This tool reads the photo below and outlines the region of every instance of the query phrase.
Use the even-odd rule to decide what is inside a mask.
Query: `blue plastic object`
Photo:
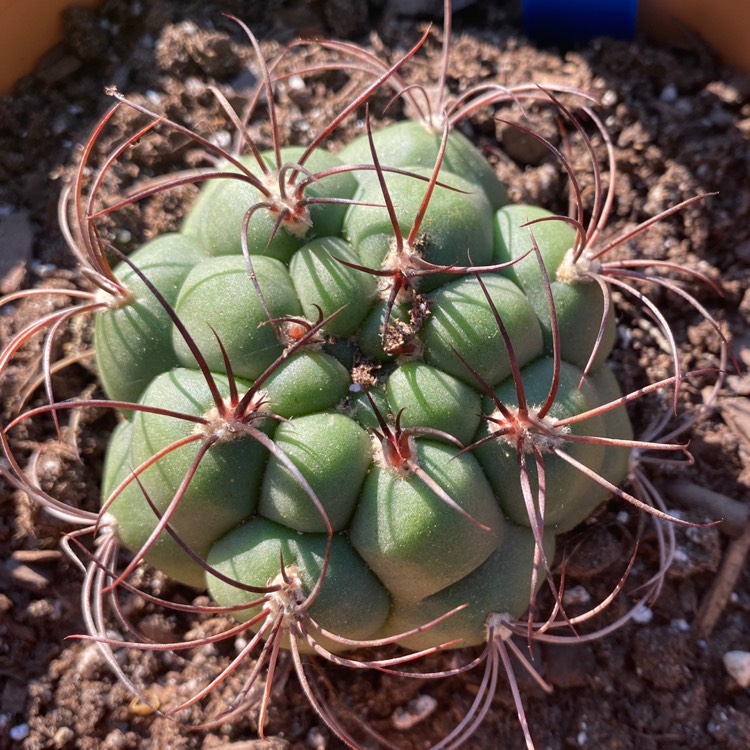
[[[523,0],[523,12],[526,31],[530,38],[545,44],[566,44],[583,42],[599,36],[605,36],[621,39],[629,39],[635,35],[638,9],[638,0]]]

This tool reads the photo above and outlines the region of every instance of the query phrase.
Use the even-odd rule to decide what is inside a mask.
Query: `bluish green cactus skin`
[[[546,427],[619,398],[620,391],[605,362],[614,338],[611,315],[591,363],[604,311],[596,286],[559,280],[556,272],[576,238],[572,226],[559,220],[525,224],[551,215],[534,206],[507,206],[506,192],[487,162],[462,135],[450,133],[439,183],[428,206],[416,243],[403,252],[441,267],[408,280],[391,294],[402,270],[381,188],[373,170],[332,175],[306,185],[306,196],[353,199],[352,205],[317,203],[291,228],[265,207],[252,213],[247,238],[250,259],[243,257],[240,234],[246,212],[265,197],[245,180],[226,178],[205,185],[180,234],[161,237],[132,257],[175,311],[212,373],[221,398],[231,403],[231,378],[237,379],[239,396],[254,388],[252,430],[223,428],[210,387],[187,340],[149,290],[126,266],[117,273],[133,294],[127,304],[98,314],[95,353],[108,396],[140,403],[111,437],[102,498],[121,488],[109,508],[125,546],[139,551],[171,503],[178,506],[146,559],[178,580],[209,591],[219,604],[236,605],[253,599],[240,585],[263,588],[294,572],[303,600],[316,585],[330,539],[330,565],[307,615],[327,631],[348,639],[383,638],[413,631],[461,604],[469,606],[435,626],[399,639],[406,648],[421,649],[456,639],[462,646],[483,641],[486,618],[494,612],[519,617],[529,604],[535,548],[514,441],[497,434],[497,398],[514,414],[520,402],[513,362],[520,371],[524,397],[532,414],[545,402],[553,381],[555,342],[562,344],[556,399],[543,419]],[[607,491],[554,454],[562,449],[615,485],[627,472],[629,450],[588,442],[568,443],[562,428],[553,440],[537,444],[545,459],[544,555],[553,558],[556,534],[584,521],[604,498]],[[381,163],[416,175],[383,173],[403,236],[409,236],[440,146],[440,137],[416,122],[385,127],[373,137]],[[633,432],[621,405],[573,425],[572,434],[630,439]],[[342,164],[373,164],[369,141],[360,137],[338,157],[316,150],[304,168],[313,172]],[[555,302],[560,337],[554,335],[544,277],[532,248],[531,231],[540,250]],[[527,455],[528,479],[537,503],[539,481],[534,461]],[[478,274],[459,269],[514,261],[515,265]],[[174,534],[208,563],[200,566],[173,539]],[[248,620],[259,611],[259,604],[237,616]],[[288,149],[282,159],[292,162],[302,151]],[[342,644],[323,638],[326,648],[339,651]],[[215,441],[198,460],[208,435]],[[185,419],[154,412],[167,408]],[[513,347],[509,353],[498,317]]]
[[[128,264],[122,263],[115,270],[115,274],[130,291],[132,298],[127,305],[119,305],[99,314],[96,319],[94,343],[102,383],[111,399],[136,402],[153,378],[179,364],[171,344],[172,328],[168,313]],[[172,306],[188,273],[205,255],[200,246],[188,237],[178,234],[165,234],[144,245],[129,258],[149,279]]]
[[[373,140],[380,159],[390,167],[415,169],[420,168],[431,170],[434,165],[441,145],[441,133],[421,123],[412,121],[401,121],[374,133]],[[467,138],[456,130],[449,134],[442,168],[448,173],[456,175],[477,186],[487,198],[495,211],[508,202],[506,189],[486,160]],[[340,154],[340,158],[350,164],[373,164],[372,153],[367,138],[359,138],[350,143]],[[358,175],[361,181],[371,181],[375,177],[373,172],[363,172]]]
[[[258,516],[221,538],[212,548],[207,562],[219,573],[258,587],[264,587],[279,574],[279,560],[282,555],[287,567],[299,573],[303,587],[311,590],[321,572],[326,544],[326,535],[318,533],[301,534],[285,525],[277,524]],[[326,574],[326,584],[311,608],[311,616],[321,623],[336,623],[336,634],[354,640],[364,640],[380,633],[389,614],[390,597],[383,585],[369,569],[344,536],[336,533],[332,541],[331,563]],[[217,577],[209,575],[208,583],[212,594],[218,603],[229,606],[237,602],[238,590]],[[335,651],[342,649],[334,643],[324,640],[322,644]],[[249,609],[238,619],[249,619],[255,612]]]
[[[584,369],[594,351],[593,369],[601,367],[612,348],[615,338],[615,319],[611,310],[605,319],[603,296],[595,284],[573,284],[558,280],[557,273],[569,251],[573,248],[577,233],[570,224],[539,207],[524,205],[502,207],[495,215],[495,263],[519,259],[503,273],[523,290],[539,319],[543,334],[547,353],[552,354],[552,329],[546,292],[536,256],[532,250],[534,241],[543,249],[543,260],[555,305],[555,312],[560,330],[575,335],[560,337],[562,359]],[[601,345],[596,346],[602,319],[604,323]]]
[[[239,179],[210,181],[183,222],[182,233],[194,239],[212,256],[241,254],[242,223],[246,213],[250,207],[265,200],[266,196],[255,186]],[[274,234],[274,219],[266,211],[258,211],[250,219],[246,235],[252,251],[287,262],[305,240],[318,236],[334,236],[339,234],[347,205],[313,205],[310,210],[311,227],[304,235],[284,229]],[[303,192],[309,198],[324,196],[346,199],[352,198],[358,184],[352,173],[338,173],[310,183]],[[306,163],[306,169],[315,172],[341,166],[341,161],[325,150],[317,149]],[[249,156],[241,160],[253,175],[270,183],[277,179],[273,152],[266,152],[262,156],[271,174],[265,179],[255,160]],[[302,154],[303,148],[290,147],[281,150],[282,167],[286,164],[295,164]],[[228,166],[226,172],[240,173],[236,167]]]

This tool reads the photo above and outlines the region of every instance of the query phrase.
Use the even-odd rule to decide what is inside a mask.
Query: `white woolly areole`
[[[384,446],[388,444],[388,440],[381,440],[377,435],[373,434],[371,436],[373,448],[373,460],[376,466],[380,468],[388,471],[393,475],[401,477],[411,474],[411,469],[401,465],[395,466],[390,462],[386,456]],[[411,456],[415,454],[416,447],[414,436],[409,436],[407,440],[408,449]]]
[[[509,613],[490,613],[486,620],[487,640],[489,641],[491,637],[505,641],[509,639],[512,635],[512,631],[507,625],[512,619]]]
[[[94,294],[94,303],[99,305],[109,310],[116,310],[127,306],[135,302],[136,298],[132,291],[124,287],[116,294],[106,288],[98,288]]]
[[[279,171],[271,170],[261,178],[269,194],[267,201],[271,206],[270,210],[275,213],[287,212],[282,220],[281,225],[288,233],[297,238],[303,238],[312,226],[312,221],[307,204],[301,207],[298,200],[295,196],[296,184],[286,184],[287,196],[283,198],[279,182]]]
[[[566,253],[556,273],[556,279],[564,283],[571,284],[583,282],[591,282],[592,276],[600,273],[601,269],[601,263],[598,259],[588,256],[585,251],[577,259],[574,248],[570,248]]]
[[[216,436],[220,442],[226,442],[246,435],[253,426],[245,421],[233,418],[234,409],[228,399],[223,399],[224,408],[223,413],[215,406],[211,407],[203,416],[206,422],[195,426],[193,434],[206,436]],[[269,412],[268,393],[264,390],[259,390],[253,397],[245,413],[255,413],[262,417]]]
[[[390,248],[382,263],[382,269],[386,271],[400,271],[404,277],[408,278],[410,273],[420,269],[418,262],[421,258],[421,254],[419,250],[404,243],[400,250],[395,237],[390,240]],[[389,276],[381,276],[378,280],[378,291],[381,298],[386,300],[390,297],[393,281]],[[409,286],[413,285],[418,277],[409,278],[409,283],[402,286],[397,296],[397,300],[409,299]]]
[[[280,617],[285,621],[296,618],[299,613],[300,605],[304,602],[306,597],[299,574],[299,568],[295,565],[285,566],[283,575],[281,572],[266,584],[270,587],[279,586],[278,590],[269,593],[266,605],[269,612],[268,618],[275,621]]]
[[[559,426],[556,419],[548,415],[542,418],[538,416],[539,407],[530,408],[527,415],[521,418],[517,408],[506,406],[506,410],[511,412],[512,416],[510,420],[497,408],[491,415],[487,423],[490,433],[495,434],[510,427],[504,434],[497,434],[497,438],[515,449],[520,438],[527,453],[534,447],[545,453],[551,452],[566,442],[566,437],[570,432],[570,428],[566,426]]]

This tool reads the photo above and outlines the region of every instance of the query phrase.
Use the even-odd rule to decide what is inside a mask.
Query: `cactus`
[[[92,405],[111,407],[121,416],[107,449],[100,514],[71,510],[30,481],[2,435],[11,480],[53,512],[102,535],[87,580],[90,631],[103,647],[114,648],[101,615],[101,599],[123,585],[143,560],[177,581],[209,592],[219,611],[232,613],[239,623],[230,633],[252,631],[248,649],[258,647],[272,674],[279,648],[290,649],[307,696],[339,737],[356,742],[309,685],[303,655],[317,653],[338,664],[394,668],[437,650],[488,643],[487,668],[496,672],[515,632],[535,633],[535,597],[546,582],[558,607],[561,599],[553,573],[556,537],[587,519],[612,492],[661,519],[666,514],[618,487],[632,468],[632,449],[680,450],[673,443],[635,441],[624,403],[642,394],[622,395],[606,361],[615,341],[614,314],[607,286],[645,278],[639,261],[603,263],[601,257],[631,235],[597,246],[606,217],[606,201],[599,201],[586,228],[580,196],[575,217],[559,217],[539,206],[507,204],[507,192],[483,154],[454,127],[474,109],[530,98],[548,103],[581,134],[584,128],[557,95],[577,92],[520,87],[514,92],[475,91],[442,116],[397,123],[364,133],[336,156],[323,147],[336,125],[381,86],[392,85],[406,96],[397,74],[419,45],[390,68],[373,66],[373,82],[307,147],[250,148],[246,155],[225,151],[184,127],[114,92],[118,100],[96,129],[65,203],[67,236],[98,292],[81,292],[82,305],[56,313],[13,339],[0,357],[0,370],[38,330],[55,330],[81,311],[94,314],[94,350],[104,398],[51,404],[22,413],[7,429],[26,419]],[[216,167],[144,185],[115,205],[95,209],[97,189],[119,155],[159,126],[184,134],[216,158]],[[184,181],[203,185],[179,231],[156,237],[127,257],[101,240],[95,220]],[[85,167],[97,137],[123,106],[139,111],[147,123],[117,148],[88,184]],[[406,649],[393,659],[361,662],[346,654],[354,647],[390,644]],[[482,696],[446,744],[466,739],[489,705]],[[261,60],[262,79],[273,124],[272,73]],[[119,545],[132,551],[132,561],[121,570],[114,568]],[[681,372],[642,391],[680,384]],[[261,708],[261,732],[271,688],[265,687]],[[565,155],[555,152],[574,182],[575,175]],[[643,298],[665,332],[665,317]]]
[[[545,509],[539,509],[536,468],[527,468],[531,496],[524,494],[517,463],[527,454],[560,450],[573,434],[615,440],[633,438],[626,418],[611,420],[593,412],[614,399],[598,389],[613,336],[600,343],[596,367],[583,374],[602,316],[584,292],[561,304],[553,278],[576,234],[564,221],[527,225],[553,216],[531,205],[494,208],[481,183],[491,168],[468,142],[422,129],[413,136],[414,156],[401,152],[396,166],[386,156],[402,142],[401,124],[351,143],[345,154],[368,149],[377,171],[358,171],[366,159],[345,163],[326,153],[314,182],[316,202],[299,229],[282,221],[273,234],[273,211],[250,213],[260,201],[247,181],[225,177],[209,182],[185,217],[182,232],[153,239],[113,271],[132,299],[96,314],[95,339],[98,369],[110,400],[138,400],[132,417],[113,438],[104,475],[104,501],[124,544],[175,579],[208,590],[222,606],[242,604],[247,592],[214,576],[215,570],[259,590],[284,573],[279,562],[296,571],[306,596],[321,575],[321,560],[330,537],[326,574],[309,614],[322,629],[349,639],[376,639],[424,626],[420,605],[459,586],[474,604],[471,630],[457,617],[442,624],[440,638],[468,645],[483,641],[486,618],[495,611],[519,617],[526,611],[535,554],[551,559],[554,534],[575,527],[608,495],[596,481],[556,456],[545,457]],[[627,447],[609,449],[623,456],[605,461],[606,446],[594,441],[571,444],[570,455],[606,482],[618,485],[627,470]],[[528,430],[542,436],[515,446],[512,422],[520,416],[519,395],[527,402]],[[477,571],[494,558],[507,569],[499,592],[490,588]],[[326,601],[377,602],[363,624],[350,624],[351,606],[324,606]],[[452,173],[442,158],[455,142],[460,144],[464,176]],[[357,377],[364,365],[375,374],[365,390]],[[593,415],[569,429],[564,420],[588,412]],[[439,161],[424,169],[425,142]],[[282,160],[300,157],[300,150],[280,152]],[[268,232],[251,228],[260,215]],[[484,593],[467,588],[470,575]],[[259,158],[273,164],[273,152]]]

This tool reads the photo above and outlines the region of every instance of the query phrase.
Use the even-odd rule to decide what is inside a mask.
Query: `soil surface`
[[[546,696],[518,666],[516,670],[536,748],[744,750],[750,746],[750,693],[727,673],[722,658],[729,651],[750,651],[750,571],[745,563],[750,501],[750,333],[750,79],[723,67],[701,46],[673,48],[601,39],[576,50],[539,49],[523,38],[516,13],[482,0],[455,14],[448,87],[455,94],[484,79],[505,84],[552,81],[589,89],[602,101],[597,110],[612,136],[619,176],[608,231],[619,233],[694,195],[712,193],[625,244],[623,253],[698,270],[722,288],[723,295],[689,277],[684,287],[720,322],[741,367],[729,375],[717,401],[706,409],[712,374],[685,381],[676,427],[693,414],[704,417],[688,434],[693,465],[656,462],[643,467],[669,508],[696,522],[736,513],[736,523],[674,528],[678,551],[659,598],[623,628],[594,642],[535,648],[538,668],[555,690]],[[226,145],[232,129],[208,87],[216,86],[239,106],[256,82],[251,44],[220,12],[233,12],[253,27],[267,57],[297,36],[349,37],[390,61],[414,43],[427,26],[427,17],[397,18],[375,1],[181,2],[150,3],[104,2],[98,11],[73,10],[66,17],[66,39],[0,105],[0,290],[83,287],[57,225],[56,206],[64,178],[97,118],[112,104],[104,89],[110,85]],[[257,710],[219,727],[189,731],[133,700],[91,643],[65,638],[86,631],[80,615],[81,573],[60,551],[60,539],[71,528],[41,513],[5,482],[0,491],[0,748],[118,748],[336,748],[341,746],[306,701],[287,658],[281,662],[264,742],[257,740]],[[325,666],[318,679],[321,691],[353,732],[374,748],[361,724],[366,724],[400,748],[427,748],[445,736],[470,707],[482,680],[482,668],[445,680],[407,680]],[[79,459],[53,444],[52,424],[41,420],[13,433],[13,450],[23,463],[36,455],[42,484],[74,506],[95,509],[103,446],[115,420],[103,411],[86,411],[64,433],[77,435]],[[640,514],[615,499],[559,546],[570,553],[565,572],[570,611],[606,597],[625,571]],[[480,112],[460,126],[489,152],[513,199],[566,211],[566,177],[552,155],[523,133]],[[350,77],[328,69],[277,86],[282,141],[297,142],[320,128],[351,96]],[[232,657],[238,644],[224,643],[191,651],[187,661],[170,653],[123,653],[120,663],[165,706]],[[625,390],[670,375],[669,348],[639,303],[618,298],[618,343],[612,360]],[[650,294],[670,320],[684,369],[718,367],[719,340],[712,326],[680,295],[652,288]],[[116,176],[120,184],[190,163],[194,153],[184,138],[164,133],[132,148]],[[181,195],[129,207],[118,214],[112,237],[127,248],[178,223],[181,199],[191,195],[189,187]],[[58,399],[96,391],[85,321],[77,320],[63,336],[56,357],[76,360],[54,383]],[[504,676],[486,718],[466,747],[516,749],[525,745]],[[35,341],[8,366],[2,382],[3,420],[27,397],[31,405],[44,402],[37,374],[42,345]],[[215,619],[200,622],[130,601],[126,615],[157,642],[214,631],[223,624]],[[658,538],[646,521],[631,579],[598,622],[601,627],[625,613],[658,563]],[[58,296],[28,296],[0,309],[0,341],[69,301]],[[427,84],[437,78],[442,36],[439,22],[404,77]],[[654,416],[671,408],[671,393],[637,401],[630,412],[638,435],[645,435]],[[150,591],[188,604],[197,594],[150,575]],[[438,655],[419,666],[428,671],[450,669],[478,655],[472,651]],[[103,151],[133,126],[127,115],[118,116],[102,144]],[[362,129],[361,112],[338,129],[334,140],[342,143]],[[532,126],[555,141],[553,117],[529,112]],[[370,106],[378,123],[391,94],[379,91]],[[231,684],[209,698],[208,714],[233,692]],[[261,122],[252,128],[264,148],[269,144],[269,129]],[[680,479],[689,482],[698,498],[691,506]],[[387,117],[401,117],[404,104],[395,102]],[[522,114],[510,107],[504,116],[519,121]],[[590,179],[583,186],[587,202],[594,191]],[[308,54],[307,64],[323,60],[321,52]]]

